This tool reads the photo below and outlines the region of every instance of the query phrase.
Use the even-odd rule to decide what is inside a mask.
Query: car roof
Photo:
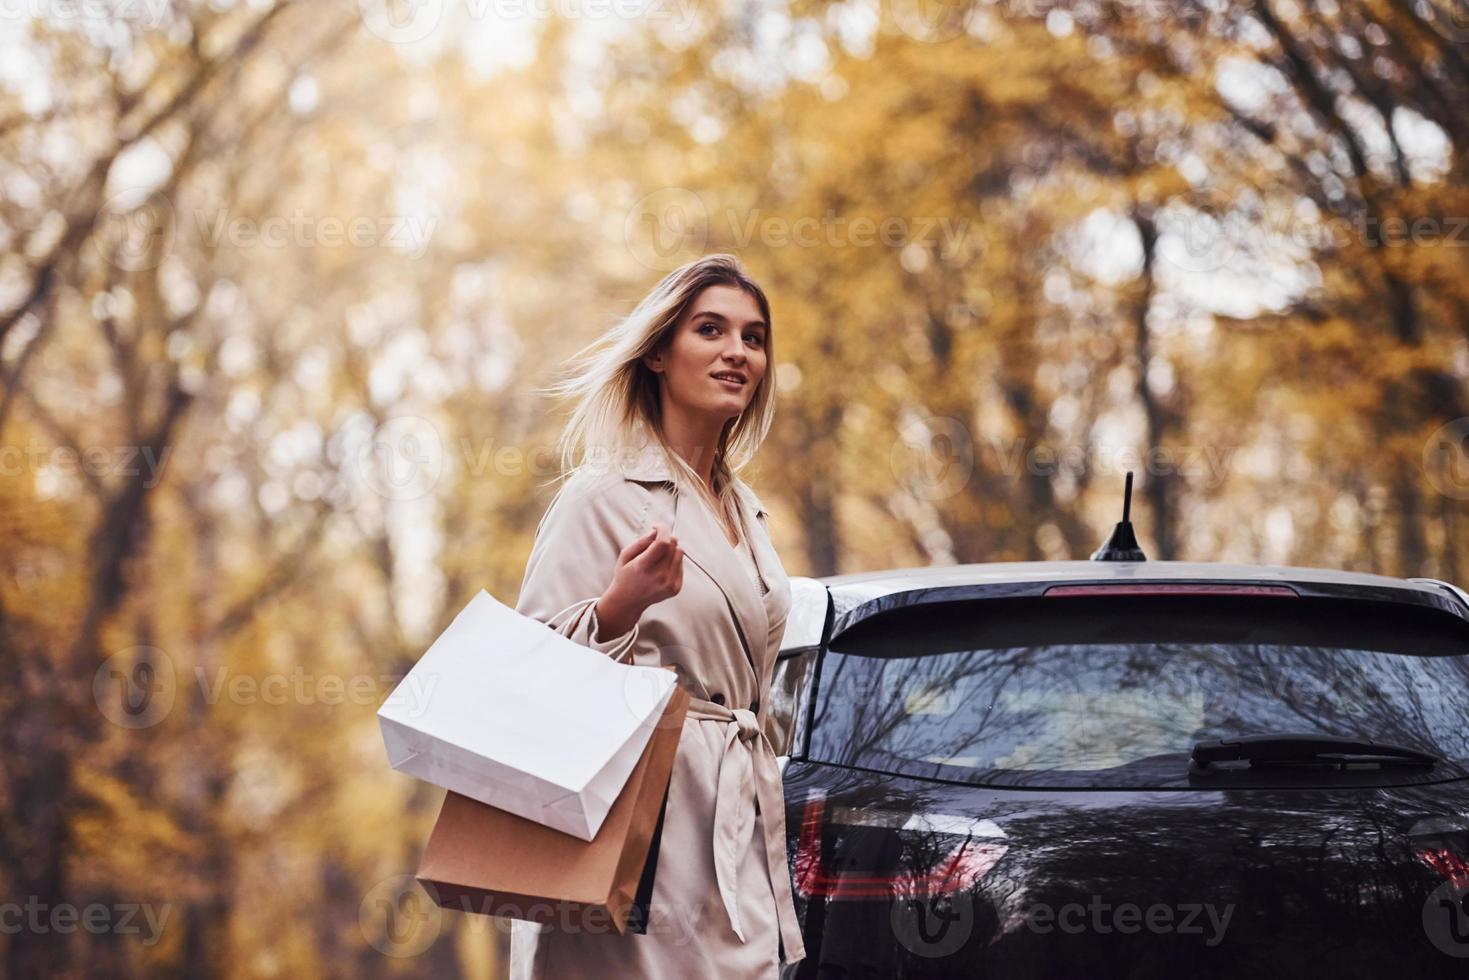
[[[1081,583],[1214,583],[1286,585],[1302,595],[1399,602],[1437,608],[1469,623],[1469,597],[1451,585],[1429,579],[1404,579],[1368,573],[1293,566],[1167,561],[1119,562],[1093,561],[1040,561],[969,564],[920,568],[878,570],[805,580],[822,585],[830,594],[831,629],[827,637],[833,637],[866,618],[895,608],[941,601],[1042,595],[1051,585]],[[800,597],[809,604],[819,590],[806,586]],[[800,617],[807,624],[813,617]]]

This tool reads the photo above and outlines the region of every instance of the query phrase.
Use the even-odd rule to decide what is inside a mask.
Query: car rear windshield
[[[838,636],[823,659],[813,711],[811,758],[885,772],[1008,785],[1157,786],[1161,775],[1185,773],[1191,747],[1200,740],[1283,732],[1361,737],[1417,748],[1441,757],[1460,776],[1469,755],[1469,626],[1437,608],[1371,600],[1218,596],[1110,596],[987,600],[925,605],[881,614]]]

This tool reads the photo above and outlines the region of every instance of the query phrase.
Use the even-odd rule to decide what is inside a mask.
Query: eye
[[[705,330],[717,330],[717,327],[711,322],[706,322],[697,327],[697,332],[703,334]]]
[[[763,345],[763,338],[757,333],[746,333],[745,337],[753,342],[758,346]]]

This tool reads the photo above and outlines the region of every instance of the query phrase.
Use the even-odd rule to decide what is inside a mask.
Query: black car
[[[975,565],[797,580],[768,731],[782,757],[791,872],[808,955],[784,974],[795,978],[1421,976],[1469,975],[1469,598],[1449,583],[1302,568],[1142,561],[1078,561]]]

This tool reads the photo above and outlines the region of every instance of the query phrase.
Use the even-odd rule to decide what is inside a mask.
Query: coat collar
[[[645,441],[619,455],[618,466],[625,479],[643,482],[673,482],[673,475],[664,450],[655,443]],[[751,517],[768,513],[761,500],[743,480],[735,477],[734,486]]]
[[[723,527],[705,503],[697,497],[674,492],[674,518],[672,531],[685,555],[710,578],[728,602],[755,679],[754,689],[762,693],[762,678],[769,674],[770,665],[763,663],[767,656],[769,616],[765,601],[726,536]],[[639,482],[665,482],[673,485],[674,477],[662,446],[646,441],[619,455],[616,464],[624,479]],[[734,482],[750,547],[767,585],[773,588],[772,573],[776,560],[766,535],[758,532],[757,516],[767,513],[759,498],[738,476]]]

